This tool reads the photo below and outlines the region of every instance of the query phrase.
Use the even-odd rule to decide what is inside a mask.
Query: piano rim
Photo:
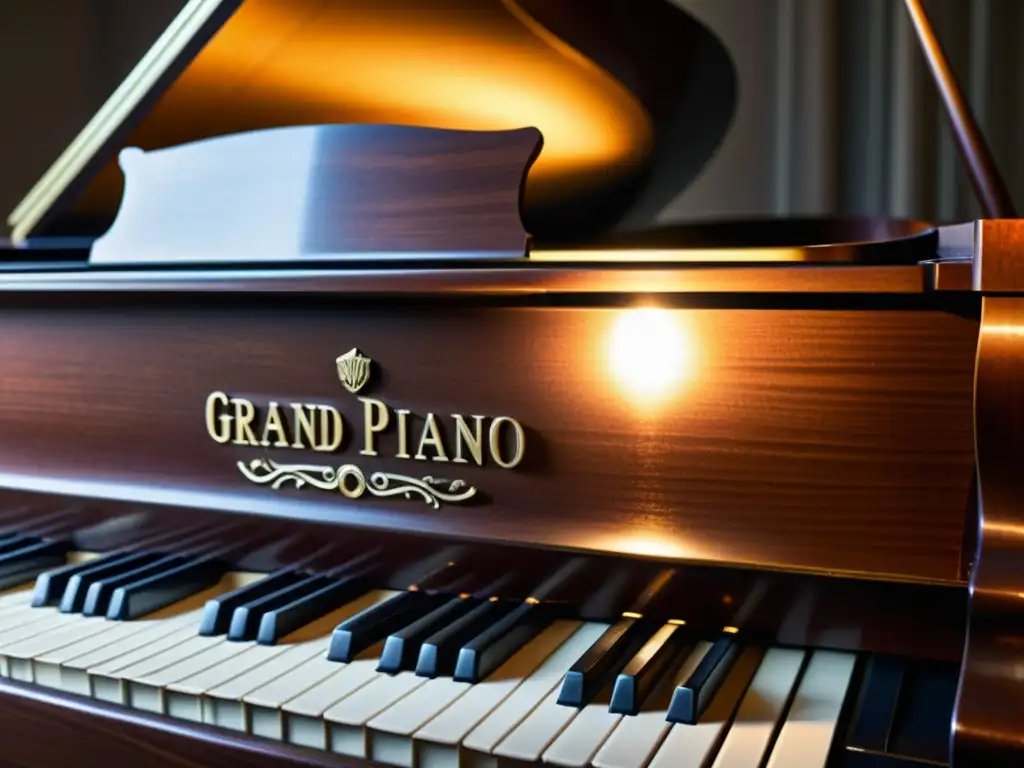
[[[795,262],[729,265],[644,263],[619,264],[591,263],[571,265],[510,260],[466,261],[452,262],[351,263],[343,267],[336,264],[257,264],[250,267],[197,265],[103,268],[63,263],[10,263],[0,267],[0,293],[255,293],[352,294],[410,296],[420,295],[461,296],[540,296],[564,294],[595,294],[617,296],[632,294],[863,294],[932,295],[938,288],[931,264],[893,265],[811,264]],[[953,269],[971,271],[971,263],[943,265]]]

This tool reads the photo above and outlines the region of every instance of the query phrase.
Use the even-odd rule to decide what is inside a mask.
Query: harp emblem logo
[[[336,359],[337,371],[340,382],[351,393],[358,393],[370,380],[372,359],[360,353],[358,349],[353,348]]]

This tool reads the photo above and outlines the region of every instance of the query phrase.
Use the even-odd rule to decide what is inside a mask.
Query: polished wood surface
[[[497,268],[493,263],[467,264],[472,269],[438,269],[439,264],[367,265],[360,270],[343,269],[337,264],[318,269],[209,269],[188,273],[173,270],[87,269],[68,270],[65,264],[51,270],[0,271],[0,291],[7,293],[65,294],[128,293],[235,294],[250,293],[272,295],[297,293],[326,296],[350,292],[362,295],[412,298],[417,296],[460,297],[556,297],[568,294],[601,294],[628,297],[663,294],[703,294],[774,294],[783,307],[791,294],[866,295],[867,301],[892,294],[921,294],[938,286],[932,269],[921,266],[781,265],[743,266],[689,265],[669,268],[656,264],[533,264],[527,260]],[[952,304],[945,301],[930,303],[936,307]],[[964,306],[973,307],[978,299],[970,299]]]
[[[990,294],[995,293],[1024,293],[1024,226],[1020,220],[980,220],[975,223],[975,251],[973,263],[973,283],[974,289]]]
[[[762,307],[742,299],[688,309],[682,297],[675,308],[653,316],[664,347],[648,347],[651,314],[600,302],[587,306],[489,306],[474,302],[369,302],[347,293],[317,303],[306,297],[242,301],[192,296],[23,297],[9,294],[0,315],[6,331],[0,342],[6,382],[0,397],[0,485],[14,489],[169,504],[446,536],[701,562],[882,575],[898,579],[958,581],[961,577],[962,539],[973,471],[971,409],[977,321],[918,305],[864,306],[807,302]],[[334,358],[354,345],[376,361],[383,375],[372,395],[416,413],[513,415],[526,427],[529,452],[516,470],[362,457],[352,444],[336,456],[219,445],[205,433],[204,400],[214,389],[245,396],[260,406],[273,399],[331,403],[353,424],[362,424],[362,405],[338,385]],[[346,500],[320,491],[271,490],[246,482],[234,464],[266,455],[280,462],[356,462],[365,470],[458,476],[481,490],[479,504],[440,509],[399,499]],[[679,378],[661,398],[630,389],[668,353]],[[396,437],[390,433],[382,445],[393,456]]]
[[[956,765],[1017,766],[1024,760],[1024,735],[1021,730],[1021,714],[1024,710],[1024,683],[1019,670],[1024,649],[1021,600],[1024,589],[1021,538],[1024,533],[1024,495],[1020,459],[1024,452],[1024,298],[985,298],[979,346],[975,403],[975,421],[981,514],[973,569],[970,623],[961,671],[960,694],[952,740]]]
[[[542,137],[534,127],[510,131],[455,131],[388,125],[327,125],[281,128],[212,139],[149,153],[126,149],[119,160],[126,175],[125,197],[113,227],[93,244],[90,261],[93,265],[164,263],[247,263],[322,258],[467,257],[524,257],[529,239],[521,221],[522,192],[528,170],[541,149]]]

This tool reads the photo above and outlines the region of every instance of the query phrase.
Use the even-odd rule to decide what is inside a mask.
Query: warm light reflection
[[[759,247],[742,249],[736,248],[705,248],[584,250],[539,250],[530,252],[529,259],[537,262],[600,263],[632,262],[641,263],[767,263],[812,261],[821,254],[812,249]]]
[[[649,117],[635,97],[608,73],[551,34],[511,0],[376,0],[372,3],[326,2],[322,0],[246,0],[184,71],[128,140],[144,148],[196,140],[203,137],[283,125],[337,123],[385,123],[472,130],[496,130],[536,126],[544,135],[544,148],[530,175],[532,194],[567,196],[574,185],[614,178],[617,169],[627,172],[647,155],[653,135]]]
[[[616,537],[598,542],[594,542],[595,548],[627,554],[632,554],[649,557],[656,557],[690,559],[700,559],[700,554],[684,546],[679,542],[668,537],[655,535],[627,537]]]
[[[981,333],[1003,336],[1024,336],[1024,325],[1010,324],[1004,325],[982,324],[981,329]]]
[[[675,393],[680,385],[693,373],[693,354],[689,335],[682,326],[679,312],[652,307],[642,307],[623,311],[613,323],[608,348],[608,372],[619,384],[625,392],[641,404],[652,404],[665,399]]]

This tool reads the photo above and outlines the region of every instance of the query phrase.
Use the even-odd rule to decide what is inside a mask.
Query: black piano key
[[[719,686],[731,668],[740,650],[740,645],[736,639],[731,637],[724,637],[715,641],[691,674],[676,686],[668,710],[666,720],[674,723],[695,724],[713,698]]]
[[[616,678],[610,699],[609,712],[616,714],[635,715],[651,693],[669,673],[685,660],[684,654],[693,648],[692,633],[684,626],[668,624],[657,631],[629,661]]]
[[[226,633],[229,628],[233,612],[239,607],[251,601],[282,590],[295,584],[307,577],[304,573],[292,570],[283,570],[268,575],[264,578],[241,587],[229,593],[211,599],[205,604],[198,634],[202,636],[213,636]]]
[[[106,615],[109,620],[130,620],[148,614],[189,597],[217,584],[229,568],[228,562],[210,556],[189,562],[168,571],[152,575],[114,589]]]
[[[887,750],[898,701],[903,686],[905,665],[902,660],[888,656],[876,655],[869,659],[859,693],[855,712],[852,719],[846,743],[847,748],[881,753]]]
[[[332,580],[327,585],[312,593],[299,598],[284,606],[264,613],[260,621],[256,642],[263,645],[273,645],[281,638],[309,623],[352,601],[366,592],[367,584],[366,579],[358,574],[348,577]]]
[[[419,649],[415,670],[417,676],[432,677],[453,674],[458,656],[463,646],[510,613],[515,608],[514,604],[497,601],[486,601],[478,604],[462,616],[423,640]]]
[[[38,541],[27,543],[19,548],[0,554],[0,578],[4,578],[13,573],[24,571],[26,565],[32,568],[41,567],[53,568],[64,563],[72,544],[68,541]],[[37,565],[41,563],[49,563],[45,566]]]
[[[168,572],[193,561],[194,558],[179,556],[166,556],[137,566],[116,574],[93,581],[86,591],[82,609],[83,616],[105,616],[115,589],[148,577]]]
[[[0,537],[0,554],[4,554],[10,552],[18,550],[41,541],[38,537],[28,536],[16,534]]]
[[[945,763],[949,760],[949,729],[953,719],[953,712],[958,682],[958,668],[953,664],[919,662],[913,664],[907,669],[888,745],[888,752],[896,755]]]
[[[67,541],[38,541],[0,555],[0,589],[6,589],[35,579],[41,573],[64,563],[72,544]]]
[[[418,592],[400,593],[353,616],[338,625],[333,631],[327,660],[348,663],[357,655],[394,632],[433,610],[442,602],[443,598]]]
[[[456,664],[453,679],[459,682],[478,682],[486,677],[524,645],[534,638],[555,620],[559,613],[557,607],[532,602],[523,604],[471,641],[460,650]]]
[[[76,569],[69,577],[59,602],[59,611],[63,613],[79,612],[83,609],[88,591],[92,584],[103,579],[112,577],[135,570],[144,565],[163,559],[166,555],[149,552],[133,552],[101,558],[82,564],[82,568]]]
[[[562,705],[582,707],[589,703],[606,682],[623,667],[657,628],[655,624],[636,618],[624,618],[609,627],[573,665],[565,676],[557,702]]]
[[[391,674],[414,668],[422,643],[437,632],[459,619],[481,604],[479,600],[468,598],[456,597],[444,603],[437,608],[406,627],[388,636],[385,641],[377,671]]]
[[[288,586],[282,587],[276,591],[251,600],[239,606],[232,612],[226,639],[233,641],[250,641],[256,639],[262,618],[267,612],[287,605],[300,598],[313,593],[330,583],[330,578],[322,575],[309,575]]]
[[[104,564],[123,560],[132,554],[120,552],[95,559],[65,565],[45,572],[38,577],[35,583],[31,603],[32,607],[40,607],[58,604],[72,577],[78,574],[87,572]]]

